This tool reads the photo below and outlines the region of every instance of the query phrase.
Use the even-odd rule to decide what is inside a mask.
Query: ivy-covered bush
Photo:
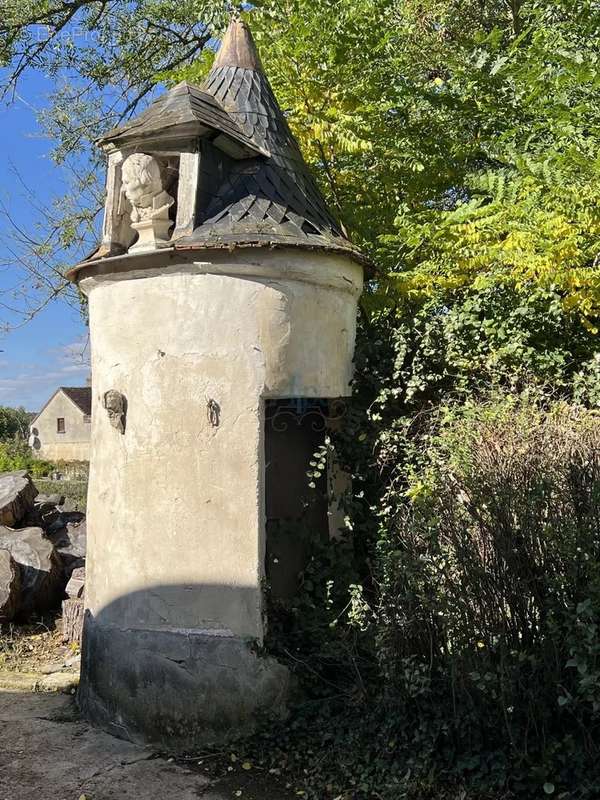
[[[427,441],[427,449],[416,456],[407,491],[408,504],[389,503],[383,516],[377,559],[381,570],[381,599],[378,614],[378,652],[388,703],[398,719],[399,758],[415,772],[432,768],[479,789],[509,791],[511,796],[598,797],[600,772],[597,768],[600,710],[600,416],[580,407],[510,396],[498,402],[442,407],[420,441]],[[422,750],[430,754],[431,764],[423,763]]]
[[[346,531],[340,540],[316,544],[299,595],[271,628],[268,647],[290,666],[299,687],[286,725],[253,739],[251,755],[266,766],[293,775],[311,800],[518,800],[540,797],[586,800],[600,796],[600,771],[596,770],[600,679],[598,621],[600,613],[600,421],[596,410],[599,385],[595,335],[566,315],[552,292],[532,290],[528,297],[507,291],[460,292],[441,305],[383,311],[362,322],[353,395],[342,428],[332,438],[337,460],[352,478],[352,488],[345,499]]]

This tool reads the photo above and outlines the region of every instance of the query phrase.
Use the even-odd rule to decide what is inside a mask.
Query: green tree
[[[248,14],[273,86],[330,202],[354,238],[394,280],[387,286],[391,296],[427,299],[505,279],[527,295],[532,285],[557,288],[568,312],[576,312],[593,331],[597,307],[598,222],[597,218],[598,70],[598,10],[593,0],[438,0],[395,2],[391,0],[259,0]],[[211,60],[210,39],[223,30],[227,10],[222,2],[68,2],[55,0],[14,6],[0,25],[0,39],[9,90],[27,68],[42,68],[57,78],[57,88],[42,123],[56,142],[56,161],[77,163],[79,176],[72,199],[63,199],[52,217],[54,239],[40,237],[41,257],[49,262],[59,250],[64,265],[71,245],[89,246],[101,201],[89,145],[101,130],[136,112],[150,96],[157,81],[201,78]],[[67,73],[77,78],[64,82]]]
[[[385,239],[398,253],[397,287],[403,295],[425,298],[461,296],[461,290],[511,286],[523,299],[541,289],[553,292],[561,299],[565,313],[577,315],[589,330],[596,333],[600,299],[597,257],[600,249],[598,178],[600,121],[597,94],[600,78],[596,53],[600,31],[600,16],[595,2],[574,3],[567,1],[555,3],[522,3],[518,35],[510,37],[497,26],[487,35],[474,38],[462,64],[456,64],[440,83],[439,93],[477,107],[479,118],[488,121],[475,131],[480,157],[470,162],[458,187],[448,187],[446,196],[428,206],[402,203],[396,220],[397,232]]]
[[[0,406],[0,441],[8,441],[16,439],[26,439],[28,435],[29,427],[32,415],[22,407],[14,408],[4,406]]]
[[[16,181],[15,191],[20,189],[31,206],[31,216],[26,230],[13,218],[10,208],[0,206],[5,256],[0,263],[10,265],[16,282],[1,300],[8,320],[28,320],[55,297],[62,297],[77,307],[81,300],[76,290],[64,278],[64,271],[94,249],[98,236],[104,193],[104,169],[100,154],[92,143],[102,131],[129,118],[151,100],[161,72],[172,70],[199,57],[214,31],[222,30],[226,19],[225,3],[208,0],[31,0],[21,3],[4,3],[0,29],[0,66],[4,67],[0,89],[3,99],[10,102],[26,70],[38,70],[53,79],[53,90],[39,116],[41,129],[53,142],[52,156],[69,189],[47,204],[40,203],[34,188]]]

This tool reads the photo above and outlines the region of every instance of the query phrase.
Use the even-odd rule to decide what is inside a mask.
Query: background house
[[[91,387],[59,387],[31,423],[30,444],[36,456],[52,461],[89,461],[91,422]]]

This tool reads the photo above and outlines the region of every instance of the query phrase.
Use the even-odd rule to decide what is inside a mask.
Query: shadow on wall
[[[33,450],[38,451],[41,449],[41,442],[39,436],[39,431],[37,428],[33,427],[30,434],[29,441],[30,446]]]
[[[250,735],[260,720],[266,717],[284,718],[289,679],[288,670],[272,658],[261,653],[256,641],[237,635],[218,619],[234,620],[237,613],[243,619],[250,603],[256,603],[256,589],[221,585],[183,584],[153,586],[121,596],[94,615],[87,610],[84,624],[81,682],[78,697],[80,708],[91,721],[116,736],[171,752],[191,752],[200,746]]]

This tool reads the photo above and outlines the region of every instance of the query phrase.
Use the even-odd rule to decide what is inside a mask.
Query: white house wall
[[[32,425],[34,447],[33,452],[36,457],[53,461],[89,461],[90,453],[91,424],[84,422],[84,413],[62,392],[58,392],[49,402]],[[57,418],[65,418],[65,433],[57,433]]]

